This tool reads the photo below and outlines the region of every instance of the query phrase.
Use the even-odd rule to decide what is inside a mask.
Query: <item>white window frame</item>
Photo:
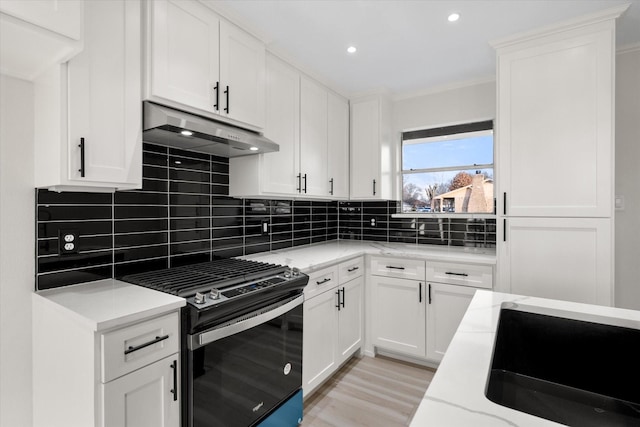
[[[408,141],[416,140],[415,144],[421,144],[427,142],[438,142],[442,141],[460,139],[461,135],[468,137],[481,136],[490,134],[494,136],[494,121],[492,119],[483,121],[463,123],[454,125],[420,129],[402,132],[400,142],[400,154],[399,189],[401,208],[403,203],[402,197],[403,193],[405,175],[410,174],[445,172],[465,170],[470,170],[493,169],[494,183],[496,174],[495,167],[495,135],[493,143],[494,162],[489,164],[476,164],[468,165],[464,164],[444,167],[413,169],[402,169],[403,162],[404,145],[413,143]],[[494,201],[494,213],[462,213],[440,212],[403,212],[391,215],[393,217],[406,217],[413,218],[417,217],[450,218],[496,218],[495,207]],[[435,136],[418,136],[404,140],[406,134],[413,135],[423,135],[435,134]],[[473,130],[480,127],[485,129],[479,130]],[[471,129],[464,132],[465,128]]]

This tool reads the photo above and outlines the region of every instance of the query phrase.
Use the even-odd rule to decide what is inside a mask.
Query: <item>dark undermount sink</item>
[[[640,426],[640,330],[636,322],[559,312],[509,303],[505,303],[501,309],[490,371],[485,394],[488,399],[500,405],[566,425],[586,427]]]

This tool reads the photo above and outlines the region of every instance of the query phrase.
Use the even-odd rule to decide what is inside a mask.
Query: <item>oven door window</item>
[[[300,389],[302,380],[302,304],[281,316],[260,325],[206,345],[190,352],[193,379],[191,383],[191,397],[193,401],[193,427],[245,427],[253,425],[293,394]]]

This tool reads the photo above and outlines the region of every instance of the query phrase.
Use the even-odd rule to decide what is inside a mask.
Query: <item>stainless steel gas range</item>
[[[285,266],[237,259],[222,259],[209,262],[126,276],[122,280],[187,298],[187,305],[182,310],[182,353],[181,388],[183,427],[198,427],[297,426],[302,417],[302,375],[303,289],[309,277]]]

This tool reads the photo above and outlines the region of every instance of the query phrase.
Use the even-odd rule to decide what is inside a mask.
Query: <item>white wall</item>
[[[625,205],[624,210],[615,210],[615,304],[619,307],[640,310],[640,142],[640,45],[633,50],[622,51],[617,55],[616,72],[616,159],[615,194],[624,196]]]
[[[34,285],[34,223],[33,116],[33,85],[28,82],[0,75],[0,427],[27,427],[32,425],[32,395],[31,295]]]
[[[393,128],[399,141],[401,131],[419,128],[425,128],[491,119],[495,119],[496,111],[496,86],[495,81],[491,81],[443,91],[435,92],[421,96],[397,100],[393,103]]]

